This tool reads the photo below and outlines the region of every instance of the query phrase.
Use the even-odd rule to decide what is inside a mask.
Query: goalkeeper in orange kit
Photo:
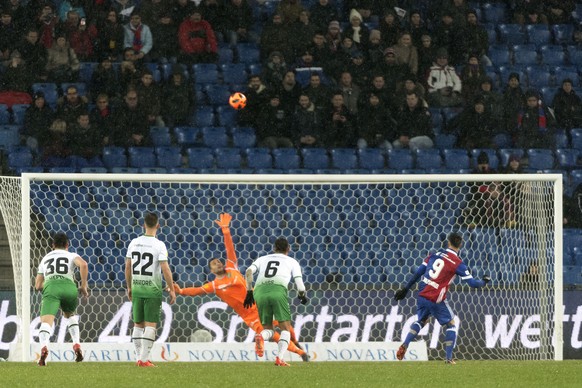
[[[224,236],[224,241],[226,249],[226,265],[218,258],[214,258],[210,260],[209,265],[210,270],[215,276],[214,280],[205,284],[201,287],[181,288],[174,282],[174,289],[177,295],[190,296],[204,295],[214,293],[223,301],[227,304],[241,317],[248,327],[259,333],[263,330],[256,305],[248,309],[243,306],[247,291],[245,277],[238,271],[237,259],[229,226],[232,216],[227,213],[220,214],[220,219],[215,222],[219,225]],[[305,361],[309,361],[309,357],[305,351],[301,348],[296,338],[294,331],[290,329],[291,333],[291,341],[289,344],[288,350],[297,354]],[[264,353],[264,349],[256,344],[255,350],[258,356],[262,357]],[[276,343],[279,341],[279,333],[275,332],[273,339]],[[277,321],[273,321],[275,326]]]

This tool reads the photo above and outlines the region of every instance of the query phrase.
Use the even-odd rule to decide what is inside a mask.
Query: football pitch
[[[276,367],[269,362],[243,363],[159,363],[157,368],[139,368],[129,363],[51,363],[46,367],[39,367],[35,364],[10,362],[0,363],[0,387],[7,387],[156,387],[294,387],[417,387],[421,386],[442,387],[580,387],[582,380],[582,361],[461,361],[456,365],[448,365],[438,361],[424,362],[361,362],[353,363],[347,362],[295,363],[289,368]]]

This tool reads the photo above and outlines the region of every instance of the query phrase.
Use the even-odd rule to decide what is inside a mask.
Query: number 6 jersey
[[[258,275],[255,287],[266,284],[280,285],[287,288],[292,276],[297,285],[297,278],[302,279],[302,273],[299,263],[295,259],[283,254],[277,253],[267,255],[257,258],[251,265],[250,267],[253,273],[258,271]]]
[[[168,255],[166,245],[155,237],[143,235],[137,238],[133,239],[129,245],[126,257],[126,261],[131,261],[132,285],[132,295],[138,297],[147,298],[162,297],[162,274],[159,262],[168,261]]]
[[[75,268],[74,261],[79,255],[75,253],[60,249],[57,249],[50,252],[45,256],[44,256],[39,265],[38,274],[43,275],[45,280],[45,285],[52,280],[69,280],[74,283],[74,272]]]

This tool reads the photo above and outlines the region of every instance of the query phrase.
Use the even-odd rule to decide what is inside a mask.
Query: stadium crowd
[[[525,43],[536,42],[533,31],[544,30],[549,34],[539,42],[562,49],[565,65],[576,65],[574,56],[568,57],[564,51],[582,44],[574,0],[537,1],[395,0],[282,0],[275,2],[248,0],[54,0],[4,0],[1,5],[0,26],[1,82],[0,103],[7,105],[11,123],[17,121],[14,105],[31,104],[23,114],[20,143],[32,151],[35,164],[44,168],[103,167],[103,148],[157,146],[151,134],[151,127],[199,126],[195,119],[197,110],[208,103],[213,84],[224,84],[228,91],[245,91],[248,106],[237,115],[233,126],[254,128],[258,147],[334,148],[429,149],[438,147],[437,135],[449,135],[452,148],[476,149],[521,148],[567,148],[572,142],[571,129],[582,126],[582,103],[575,90],[579,85],[578,74],[565,78],[546,67],[541,45],[530,47]],[[220,73],[218,65],[244,62],[248,80],[227,83],[229,68]],[[535,54],[529,68],[518,60],[518,50]],[[534,83],[533,69],[545,72],[547,83]],[[553,87],[556,91],[549,101],[540,89]],[[255,61],[244,56],[255,49],[260,53]],[[560,38],[556,26],[566,26],[566,36]],[[505,47],[506,62],[498,58],[500,47]],[[216,73],[218,77],[205,84],[204,77]],[[505,35],[501,26],[516,28]],[[227,104],[227,95],[218,103]]]

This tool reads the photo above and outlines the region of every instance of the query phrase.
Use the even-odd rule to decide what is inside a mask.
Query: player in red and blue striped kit
[[[454,319],[454,315],[446,299],[449,286],[457,275],[475,289],[483,287],[491,280],[489,276],[484,276],[482,280],[473,278],[468,268],[461,260],[458,255],[463,239],[459,233],[454,232],[448,235],[448,245],[446,249],[442,249],[426,258],[406,285],[395,293],[395,299],[399,301],[405,298],[410,288],[420,279],[419,293],[417,299],[417,312],[418,320],[411,325],[410,331],[404,342],[397,351],[397,359],[402,361],[410,342],[414,340],[420,331],[427,322],[429,317],[433,316],[441,325],[446,327],[445,347],[446,353],[446,363],[454,364],[452,355],[456,341],[457,329]]]

